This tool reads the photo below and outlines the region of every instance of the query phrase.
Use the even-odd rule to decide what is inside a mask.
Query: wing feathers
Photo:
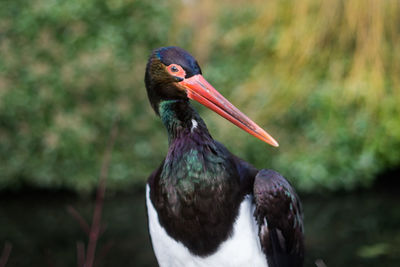
[[[302,214],[300,201],[296,193],[287,180],[277,172],[270,170],[261,170],[256,176],[254,183],[254,193],[256,209],[254,214],[259,226],[259,236],[261,245],[264,252],[267,256],[269,267],[286,267],[303,266],[304,256],[303,227]]]

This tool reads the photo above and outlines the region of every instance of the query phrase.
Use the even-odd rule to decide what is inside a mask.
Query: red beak
[[[202,75],[198,74],[184,80],[178,83],[186,88],[188,97],[191,99],[196,101],[209,108],[234,124],[252,135],[269,144],[275,147],[279,146],[278,142],[265,131],[234,106],[226,99],[204,79]]]

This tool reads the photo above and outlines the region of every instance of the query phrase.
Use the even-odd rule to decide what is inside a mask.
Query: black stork
[[[296,192],[284,177],[272,170],[258,170],[250,164],[230,153],[223,145],[212,138],[204,122],[189,102],[192,99],[211,109],[237,126],[256,137],[274,146],[279,146],[273,138],[229,102],[204,79],[197,61],[186,51],[178,47],[163,47],[153,51],[147,64],[145,78],[145,83],[150,102],[156,114],[160,117],[168,132],[169,147],[167,155],[159,167],[150,175],[146,188],[146,200],[148,216],[149,230],[154,251],[160,267],[241,267],[245,266],[262,267],[302,266],[304,257],[303,228],[301,205]]]

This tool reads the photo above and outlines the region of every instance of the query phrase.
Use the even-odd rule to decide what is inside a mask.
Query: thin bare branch
[[[79,224],[85,233],[89,236],[90,230],[90,229],[89,225],[76,209],[70,205],[68,205],[67,208],[67,210],[73,218],[77,219],[76,220]]]
[[[118,120],[115,120],[112,127],[110,137],[103,158],[102,162],[100,175],[98,188],[97,190],[95,206],[93,214],[92,223],[90,230],[89,239],[85,264],[84,267],[92,267],[93,265],[97,243],[101,229],[101,218],[104,201],[104,197],[106,188],[106,181],[108,173],[110,162],[112,150],[115,142],[118,130],[117,124]]]
[[[83,242],[79,241],[78,243],[77,241],[77,263],[78,267],[84,267],[85,261],[85,247]]]

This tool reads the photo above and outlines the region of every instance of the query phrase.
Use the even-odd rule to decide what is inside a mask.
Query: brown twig
[[[77,241],[77,259],[78,267],[84,267],[85,261],[85,247],[83,242],[79,241],[78,243]]]
[[[8,242],[6,242],[3,249],[2,254],[0,258],[0,267],[5,267],[8,261],[9,257],[11,253],[12,248],[12,244]]]
[[[90,230],[89,239],[84,267],[92,267],[93,265],[96,248],[99,235],[101,228],[101,220],[102,210],[104,202],[104,198],[106,186],[106,181],[111,157],[111,153],[114,145],[118,130],[117,125],[117,120],[115,120],[111,130],[109,141],[104,154],[102,162],[98,188],[97,190],[95,206],[93,214],[92,223]]]
[[[90,234],[90,228],[88,224],[85,220],[79,213],[75,208],[70,205],[67,206],[67,211],[69,212],[71,216],[75,218],[80,225],[84,232],[88,235]]]

